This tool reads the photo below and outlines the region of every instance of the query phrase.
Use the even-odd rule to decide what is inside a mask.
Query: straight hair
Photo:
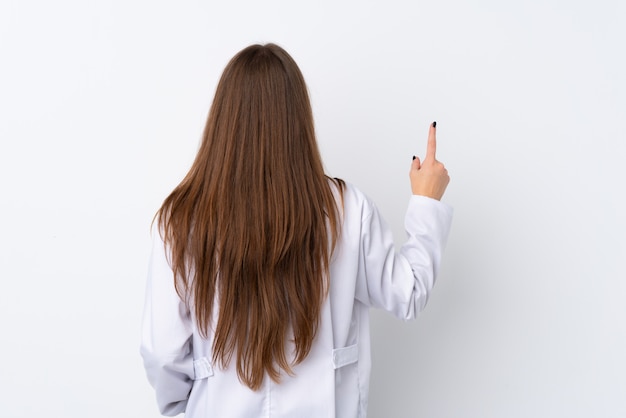
[[[342,180],[329,178],[325,175],[315,136],[312,111],[304,78],[292,57],[276,44],[248,46],[233,57],[226,67],[218,84],[197,155],[187,175],[165,200],[157,214],[159,230],[170,253],[176,291],[194,313],[201,336],[207,338],[213,333],[212,357],[215,364],[226,369],[234,356],[239,379],[254,391],[260,389],[266,373],[274,382],[280,382],[281,370],[293,376],[293,366],[303,361],[309,353],[319,327],[322,308],[328,293],[330,260],[340,232],[340,208],[345,185]],[[295,349],[293,355],[288,348],[288,339],[292,339]]]

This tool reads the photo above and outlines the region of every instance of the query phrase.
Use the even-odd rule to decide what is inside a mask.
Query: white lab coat
[[[255,392],[239,382],[233,362],[225,371],[212,364],[212,336],[205,340],[199,335],[193,315],[175,292],[173,276],[160,233],[153,231],[154,242],[148,278],[143,324],[141,352],[149,381],[156,390],[157,403],[162,414],[170,416],[183,412],[190,418],[219,417],[280,417],[315,418],[330,417],[349,418],[366,416],[370,370],[370,337],[368,309],[372,307],[384,309],[402,319],[414,319],[424,307],[434,283],[452,219],[452,208],[438,201],[422,196],[411,196],[404,223],[409,238],[397,254],[390,231],[371,200],[348,183],[344,195],[344,215],[341,233],[330,266],[330,291],[322,311],[321,325],[308,357],[294,368],[294,377],[283,374],[281,384],[266,378],[261,389]]]

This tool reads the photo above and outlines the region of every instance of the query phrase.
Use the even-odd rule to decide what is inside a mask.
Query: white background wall
[[[626,166],[626,58],[624,52],[626,3],[618,0],[585,1],[529,0],[516,2],[443,0],[417,1],[149,1],[1,1],[0,15],[0,417],[157,417],[158,413],[138,355],[139,329],[149,245],[149,224],[162,199],[182,179],[194,156],[217,79],[230,56],[251,43],[273,41],[285,47],[301,66],[311,91],[320,145],[328,172],[353,182],[377,201],[401,243],[403,215],[409,192],[407,172],[413,154],[423,155],[428,123],[438,120],[439,155],[453,177],[445,200],[455,207],[455,218],[441,276],[427,309],[419,320],[405,325],[380,312],[373,312],[374,362],[370,407],[371,417],[626,417]]]

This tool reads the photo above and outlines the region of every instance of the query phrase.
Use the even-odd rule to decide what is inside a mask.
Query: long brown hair
[[[177,293],[193,307],[201,335],[206,338],[214,329],[213,361],[226,368],[235,355],[239,379],[253,390],[259,390],[266,372],[273,381],[280,381],[281,369],[292,375],[292,366],[303,361],[310,350],[319,325],[322,306],[327,295],[329,262],[340,230],[340,214],[333,188],[342,196],[344,185],[343,181],[325,176],[315,137],[311,107],[304,79],[294,60],[281,48],[273,44],[249,46],[236,55],[225,68],[216,91],[197,156],[188,174],[166,199],[157,214],[161,233],[170,250]],[[286,343],[292,337],[295,345],[295,356],[290,360]],[[212,317],[215,304],[217,318]]]

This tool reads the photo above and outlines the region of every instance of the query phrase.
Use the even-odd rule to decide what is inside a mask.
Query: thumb
[[[419,157],[413,156],[413,160],[411,168],[414,169],[419,170],[421,167],[421,163]]]

